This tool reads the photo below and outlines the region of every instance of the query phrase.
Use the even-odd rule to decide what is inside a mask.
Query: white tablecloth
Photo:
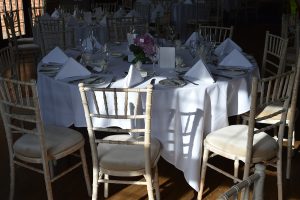
[[[249,90],[251,74],[241,78],[230,79],[218,77],[216,82],[212,84],[208,84],[199,82],[198,86],[189,83],[185,86],[180,88],[167,88],[156,84],[153,96],[152,131],[152,135],[160,140],[163,146],[162,153],[162,157],[179,169],[184,172],[184,176],[191,187],[198,191],[199,187],[201,159],[202,159],[202,146],[203,138],[210,132],[228,125],[228,117],[234,115],[243,113],[249,110],[250,102],[250,92]],[[53,124],[65,126],[70,126],[73,124],[78,127],[84,127],[86,126],[84,113],[77,85],[56,80],[44,74],[38,73],[38,90],[43,119],[45,124]],[[124,72],[128,70],[130,64],[122,60],[122,58],[115,58],[110,61],[109,71],[113,71],[115,76],[121,78],[110,87],[120,86]],[[103,125],[110,126],[116,125],[124,128],[131,125],[119,120],[116,124],[103,122]],[[147,80],[136,87],[144,87],[151,81]],[[164,75],[157,77],[153,77],[157,82],[165,77]],[[119,46],[115,49],[121,49]]]

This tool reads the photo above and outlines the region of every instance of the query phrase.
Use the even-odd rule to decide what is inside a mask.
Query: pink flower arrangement
[[[154,46],[154,40],[151,35],[150,35],[146,33],[146,34],[138,36],[134,39],[134,43],[135,45],[140,47],[144,52],[147,56],[149,56],[155,53]]]

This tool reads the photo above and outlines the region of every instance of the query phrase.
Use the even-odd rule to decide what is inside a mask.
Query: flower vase
[[[141,61],[137,61],[135,64],[135,67],[139,70],[141,70],[142,62]]]

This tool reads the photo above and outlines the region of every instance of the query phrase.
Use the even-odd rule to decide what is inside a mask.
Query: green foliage
[[[142,48],[136,45],[132,44],[129,47],[130,51],[133,52],[133,53],[135,57],[132,62],[133,63],[135,64],[137,61],[142,61],[140,62],[144,63],[149,61],[149,58],[147,58]]]

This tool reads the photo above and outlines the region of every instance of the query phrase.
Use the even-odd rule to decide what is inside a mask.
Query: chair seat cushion
[[[247,149],[248,127],[247,125],[232,125],[220,129],[215,131],[208,134],[204,142],[204,145],[209,148],[217,149],[217,153],[222,152],[226,155],[235,155],[237,159],[243,160],[246,156]],[[277,155],[278,148],[278,144],[275,139],[269,136],[266,132],[261,132],[254,135],[252,153],[253,151],[253,161],[254,163],[262,161],[271,159]]]
[[[40,46],[38,44],[32,43],[30,44],[20,44],[16,47],[21,51],[30,51],[28,50],[32,51],[35,50],[33,51],[37,50],[36,51],[40,50]]]
[[[144,145],[127,145],[99,143],[98,148],[98,153],[99,163],[101,168],[106,169],[117,171],[136,171],[145,169]],[[151,138],[151,166],[154,166],[160,155],[161,143],[155,138]],[[129,134],[127,135],[114,135],[103,138],[106,140],[113,140],[130,141],[135,139]]]
[[[72,129],[64,127],[52,126],[44,126],[45,134],[45,140],[47,152],[49,156],[54,156],[76,145],[84,140],[83,136],[78,132]],[[40,158],[41,155],[39,138],[37,135],[29,134],[24,134],[15,142],[13,147],[16,154],[19,154],[26,157],[35,158]]]
[[[33,37],[28,37],[30,38],[18,38],[17,40],[18,44],[30,44],[34,42],[34,41]]]

